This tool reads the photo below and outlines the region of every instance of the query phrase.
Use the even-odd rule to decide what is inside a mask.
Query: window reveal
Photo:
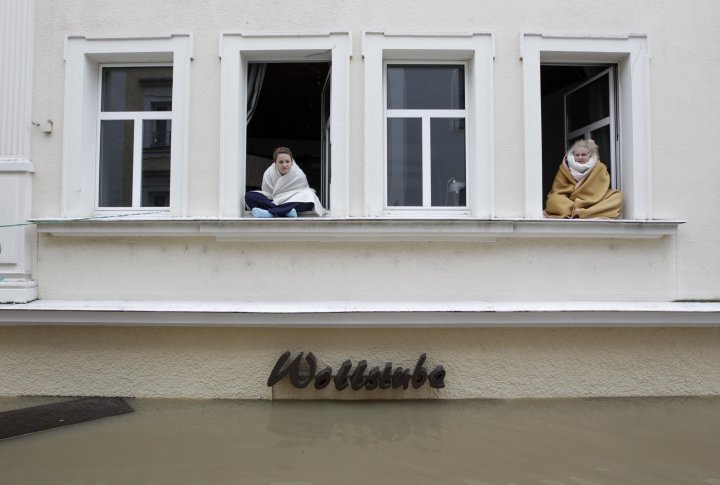
[[[101,83],[99,123],[98,190],[97,206],[101,208],[140,207],[170,207],[170,180],[172,121],[172,90],[173,66],[101,66]]]
[[[330,167],[330,86],[331,62],[248,62],[247,93],[248,97],[246,137],[246,182],[245,191],[260,189],[263,174],[271,162],[272,150],[278,146],[288,146],[293,152],[296,161],[306,174],[311,188],[315,190],[325,208],[330,209],[329,191]]]
[[[583,139],[593,139],[598,144],[601,161],[606,165],[611,178],[611,188],[620,188],[619,140],[617,123],[616,66],[597,64],[546,64],[541,66],[543,173],[543,197],[547,194],[563,155],[575,141]]]
[[[446,64],[392,64],[386,66],[386,207],[466,207],[465,191],[467,176],[465,122],[466,118],[465,95],[465,66]]]

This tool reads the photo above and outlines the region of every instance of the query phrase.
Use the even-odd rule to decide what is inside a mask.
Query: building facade
[[[505,1],[298,2],[6,0],[1,5],[0,139],[0,395],[93,395],[262,399],[283,398],[494,398],[719,394],[720,383],[720,222],[716,214],[720,173],[712,143],[719,124],[720,7],[710,0],[610,2]],[[623,212],[619,220],[556,220],[543,217],[544,200],[568,144],[582,137],[596,139],[614,186],[624,193]],[[285,351],[315,355],[319,369],[366,362],[367,368],[402,367],[412,373],[422,353],[428,373],[442,365],[445,387],[294,386],[288,377],[268,387],[270,372]],[[329,213],[323,217],[255,220],[241,203],[244,192],[258,188],[274,146],[289,146]]]

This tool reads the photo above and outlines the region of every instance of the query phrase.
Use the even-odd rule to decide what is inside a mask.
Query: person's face
[[[275,162],[276,166],[281,175],[287,174],[290,170],[292,166],[293,162],[289,154],[282,153],[277,156]]]
[[[576,162],[580,164],[585,164],[590,160],[591,156],[590,152],[584,148],[578,148],[573,151],[573,156]]]

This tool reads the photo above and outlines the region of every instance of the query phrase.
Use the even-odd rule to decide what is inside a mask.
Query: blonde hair
[[[598,157],[599,153],[598,145],[596,143],[593,139],[589,139],[585,140],[579,140],[574,143],[570,149],[570,153],[574,153],[575,150],[580,147],[583,147],[589,151],[591,155]]]
[[[294,158],[290,149],[286,147],[276,147],[273,152],[273,161],[274,163],[277,159],[278,155],[283,154],[288,154],[292,160]]]

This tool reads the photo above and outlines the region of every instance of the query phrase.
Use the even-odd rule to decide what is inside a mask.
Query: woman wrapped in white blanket
[[[298,212],[311,212],[321,217],[325,212],[314,190],[310,188],[305,174],[295,162],[289,148],[279,147],[274,150],[273,157],[273,164],[263,173],[262,190],[245,193],[245,205],[252,210],[253,216],[259,218],[284,217],[297,217]]]

